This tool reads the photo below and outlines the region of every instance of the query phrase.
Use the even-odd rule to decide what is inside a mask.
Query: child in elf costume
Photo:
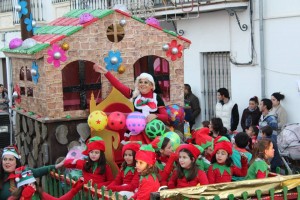
[[[157,192],[160,186],[158,178],[156,172],[157,170],[155,166],[156,158],[155,150],[153,148],[150,144],[148,145],[143,145],[137,153],[136,156],[136,167],[137,171],[140,175],[140,180],[138,190],[131,199],[140,200],[150,200],[150,196],[151,192]]]
[[[79,179],[76,184],[72,186],[71,190],[62,196],[58,198],[52,196],[47,193],[44,192],[36,186],[36,179],[35,179],[31,170],[26,170],[25,167],[21,167],[17,169],[21,172],[17,174],[16,179],[18,190],[11,194],[13,195],[7,199],[10,200],[69,200],[73,198],[81,189],[84,183],[83,179]]]
[[[178,156],[175,152],[174,154],[173,152],[171,140],[167,137],[162,136],[158,136],[153,140],[151,144],[154,149],[155,149],[156,153],[156,166],[158,170],[160,177],[160,185],[164,186],[167,185],[168,180],[173,170],[174,165],[176,160],[178,160]]]
[[[129,197],[133,196],[134,192],[138,187],[139,183],[139,175],[136,169],[135,168],[136,163],[135,159],[136,153],[140,148],[141,144],[137,142],[128,142],[123,146],[122,150],[122,154],[125,161],[122,164],[121,169],[114,181],[107,186],[107,189],[110,190],[114,191],[118,191],[120,195],[124,196],[125,195],[126,195],[128,199]]]
[[[268,177],[270,169],[270,167],[268,164],[268,160],[274,157],[274,150],[272,141],[267,139],[261,139],[263,140],[259,140],[257,144],[255,144],[253,154],[252,160],[250,162],[250,166],[247,173],[246,180],[264,178]]]
[[[206,134],[199,134],[199,131],[196,135],[195,133],[195,143],[203,148],[204,152],[204,154],[203,152],[205,158],[210,162],[212,157],[213,149],[213,143],[214,139],[210,136]]]
[[[195,186],[200,185],[205,185],[209,183],[206,175],[205,172],[199,169],[196,163],[196,160],[200,154],[200,151],[195,145],[191,144],[183,144],[178,147],[177,151],[179,158],[179,165],[177,166],[177,170],[174,171],[171,178],[168,183],[168,188],[170,189],[175,188],[179,188]]]
[[[232,178],[233,175],[238,176],[246,176],[248,168],[247,162],[247,158],[243,155],[241,156],[241,160],[242,168],[239,168],[233,165],[232,166],[232,161],[231,157],[232,153],[232,143],[224,136],[217,136],[219,137],[215,138],[214,145],[214,150],[212,159],[211,163],[212,163],[208,170],[207,174],[208,178],[210,184],[218,183],[231,182]]]
[[[200,154],[196,161],[197,166],[198,164],[199,169],[204,171],[206,172],[211,164],[210,161],[209,161],[201,154],[204,154],[204,149],[200,146],[198,145],[194,145],[200,150]]]
[[[15,170],[20,167],[21,167],[20,157],[21,158],[20,154],[19,154],[16,146],[8,146],[3,149],[2,157],[2,161],[0,163],[0,199],[2,200],[7,199],[12,195],[10,194],[16,190],[17,190],[15,178],[16,177]],[[49,173],[49,171],[56,168],[57,169],[63,166],[63,162],[62,162],[55,165],[44,166],[39,168],[27,168],[31,170],[32,170],[33,176],[36,177],[41,177]]]
[[[247,158],[247,163],[248,165],[252,157],[252,155],[251,153],[247,151],[246,147],[248,146],[250,139],[250,137],[246,134],[248,133],[241,132],[237,134],[236,134],[234,138],[233,152],[232,156],[233,164],[238,167],[241,168],[241,155],[244,154]],[[233,181],[244,180],[245,178],[246,177],[241,177],[233,176],[232,179]]]
[[[91,180],[93,184],[97,184],[97,187],[100,188],[103,186],[106,186],[111,183],[114,179],[111,168],[110,167],[106,162],[105,153],[104,155],[105,149],[105,144],[101,137],[97,136],[94,136],[87,141],[87,149],[81,153],[89,157],[88,158],[87,160],[79,160],[69,159],[65,161],[64,166],[67,168],[74,168],[81,169],[83,173],[83,175],[85,182],[86,183]]]

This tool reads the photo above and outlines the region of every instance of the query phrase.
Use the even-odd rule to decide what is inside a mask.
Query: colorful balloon
[[[116,130],[116,131],[124,129],[126,124],[126,118],[124,114],[120,112],[112,112],[108,117],[108,127],[112,130]]]
[[[126,125],[128,129],[131,133],[131,135],[137,135],[142,132],[145,128],[146,124],[146,118],[142,113],[138,112],[131,112],[127,117],[126,121]]]
[[[176,150],[179,146],[180,144],[180,140],[181,142],[179,135],[175,132],[173,132],[171,131],[166,133],[162,136],[169,138],[171,142],[172,146],[172,148],[175,152]]]
[[[98,110],[91,112],[88,118],[88,124],[91,129],[98,131],[100,131],[106,128],[108,121],[107,115],[102,111]]]
[[[160,136],[164,134],[165,131],[165,127],[166,128],[164,123],[161,120],[155,119],[153,120],[146,125],[146,129],[145,130],[146,134],[150,139],[154,139],[158,136]]]
[[[168,118],[170,125],[175,126],[179,125],[179,124],[184,122],[184,118],[185,114],[184,112],[184,108],[176,104],[174,104],[166,106],[166,110],[168,114]]]

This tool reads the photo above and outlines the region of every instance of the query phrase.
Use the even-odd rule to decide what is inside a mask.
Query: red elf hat
[[[196,133],[195,138],[195,143],[200,146],[204,149],[208,148],[208,147],[213,145],[213,143],[214,139],[210,136],[209,135]]]
[[[162,136],[157,136],[151,143],[152,147],[156,150],[160,150],[162,146],[163,142],[166,137]]]
[[[90,151],[95,150],[105,151],[105,144],[102,138],[98,136],[95,136],[91,138],[87,141],[87,149],[81,153],[84,155],[88,155]]]
[[[179,155],[179,152],[184,149],[185,149],[191,152],[191,153],[195,158],[196,160],[201,153],[200,149],[195,146],[196,145],[190,144],[181,144],[176,151]]]
[[[155,151],[151,145],[149,144],[147,145],[142,145],[136,155],[136,160],[140,160],[145,162],[150,165],[154,165],[156,161],[156,156]]]
[[[227,137],[223,136],[217,136],[219,137],[215,138],[214,143],[214,150],[213,155],[215,155],[218,150],[222,149],[226,151],[229,155],[232,155],[233,152],[232,148],[232,144]]]
[[[140,148],[142,143],[137,141],[130,141],[128,142],[123,146],[122,151],[122,155],[123,157],[126,150],[131,150],[135,152],[137,152]]]
[[[203,127],[203,128],[196,130],[193,134],[197,135],[195,134],[200,134],[203,135],[201,134],[208,135],[209,135],[210,131],[210,129],[206,127]]]

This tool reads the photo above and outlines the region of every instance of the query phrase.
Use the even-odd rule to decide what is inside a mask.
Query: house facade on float
[[[77,142],[79,138],[85,140],[89,135],[90,131],[86,122],[90,111],[99,110],[110,112],[119,110],[128,113],[132,111],[132,103],[118,95],[115,90],[111,95],[112,87],[104,76],[94,71],[93,66],[96,62],[107,67],[121,82],[134,89],[134,80],[140,73],[145,72],[153,74],[160,89],[160,93],[166,104],[183,104],[183,98],[183,53],[184,49],[189,47],[191,41],[161,27],[157,24],[147,23],[141,19],[119,10],[73,10],[63,16],[38,29],[32,37],[23,41],[23,45],[16,48],[8,47],[2,49],[6,56],[10,57],[14,87],[14,92],[18,94],[15,100],[16,104],[14,109],[16,113],[16,138],[23,157],[22,164],[28,164],[32,167],[54,162],[60,156],[65,156],[69,146]],[[114,162],[112,146],[117,150],[119,143],[119,136],[108,130],[103,134],[94,132],[104,138],[108,146],[106,153],[109,161]],[[117,166],[112,164],[115,172],[117,172]],[[53,151],[53,149],[60,149],[60,151]]]

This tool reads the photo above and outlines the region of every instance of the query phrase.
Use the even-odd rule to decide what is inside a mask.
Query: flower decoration
[[[19,17],[20,18],[23,16],[21,15],[26,15],[28,12],[27,6],[27,2],[25,1],[21,1],[19,0],[18,3],[19,4],[21,8],[19,12],[18,11]]]
[[[38,72],[38,64],[37,66],[36,62],[33,61],[32,64],[32,68],[31,72],[33,72],[35,69],[35,73],[36,74],[32,75],[33,82],[36,84],[37,84],[39,77],[40,76]]]
[[[169,48],[167,52],[166,51],[166,56],[169,57],[171,57],[171,60],[174,61],[178,58],[181,58],[182,56],[182,54],[183,46],[179,44],[180,45],[177,45],[177,41],[176,40],[172,40],[168,45],[169,45]]]
[[[47,61],[49,64],[53,62],[55,68],[56,66],[56,68],[60,67],[60,62],[63,62],[67,60],[67,58],[65,54],[65,52],[59,45],[55,44],[53,44],[51,49],[48,50],[48,56]]]
[[[122,60],[121,56],[120,51],[115,51],[117,52],[111,51],[109,51],[109,53],[108,57],[105,57],[104,60],[107,65],[106,64],[106,69],[110,71],[111,70],[113,70],[117,72],[119,67],[122,62]]]
[[[29,18],[25,18],[24,22],[27,26],[26,27],[27,31],[32,31],[33,27],[32,25],[33,17],[32,19],[32,14],[31,12]]]
[[[19,104],[21,103],[21,97],[20,88],[18,84],[17,83],[14,87],[14,93],[16,93],[15,97],[16,95],[15,102]]]

